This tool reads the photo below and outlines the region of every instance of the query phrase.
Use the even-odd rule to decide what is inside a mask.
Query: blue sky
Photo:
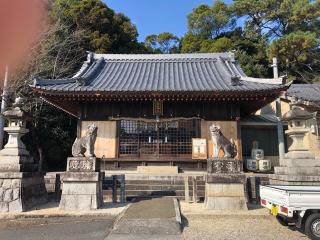
[[[103,0],[108,6],[117,12],[121,12],[128,16],[137,27],[139,34],[139,41],[143,41],[146,36],[152,34],[157,34],[165,31],[173,33],[181,38],[187,30],[187,16],[193,9],[201,4],[212,4],[214,0]],[[230,3],[230,0],[225,1]]]

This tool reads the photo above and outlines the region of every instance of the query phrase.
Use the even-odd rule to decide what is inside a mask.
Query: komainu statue
[[[234,158],[237,154],[237,149],[235,143],[233,139],[230,139],[230,141],[223,135],[221,131],[220,126],[212,124],[210,127],[210,131],[212,139],[213,145],[213,157],[217,158],[219,153],[219,151],[221,148],[224,152],[224,157],[229,158]]]
[[[97,127],[95,124],[91,124],[87,126],[87,131],[83,137],[79,138],[76,139],[72,147],[72,155],[75,157],[84,157],[82,156],[91,157],[95,157],[94,150],[94,146],[97,136]]]

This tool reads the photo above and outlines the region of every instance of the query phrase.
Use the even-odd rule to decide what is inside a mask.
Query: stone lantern
[[[308,134],[309,129],[306,125],[307,120],[312,118],[312,114],[307,111],[302,109],[296,105],[293,105],[291,109],[286,113],[283,116],[282,120],[286,122],[288,122],[288,128],[285,132],[292,140],[293,141],[289,149],[288,150],[289,152],[284,156],[287,158],[302,157],[306,157],[307,153],[308,157],[312,157],[310,152],[308,155],[308,148],[305,146],[303,141],[306,134],[307,132]]]
[[[25,146],[21,140],[22,136],[30,131],[26,128],[26,123],[29,117],[25,112],[20,109],[21,98],[17,98],[12,109],[6,111],[2,114],[8,122],[8,126],[3,129],[9,134],[8,142],[0,152],[0,212],[22,212],[38,204],[44,203],[48,199],[44,182],[44,177],[42,173],[38,172],[38,166],[34,163],[34,159],[30,155]]]
[[[310,151],[304,144],[304,138],[309,131],[309,129],[306,124],[308,119],[312,118],[312,114],[298,106],[298,102],[291,105],[291,110],[284,114],[282,118],[283,121],[288,122],[288,129],[285,133],[292,139],[292,143],[288,150],[280,166],[274,167],[274,174],[270,174],[270,184],[291,185],[320,185],[320,159],[315,159],[315,154]]]
[[[15,109],[9,110],[4,112],[3,115],[8,122],[8,127],[3,128],[9,134],[8,143],[4,147],[4,149],[0,151],[0,155],[1,159],[0,163],[1,167],[4,163],[9,164],[19,164],[16,166],[22,166],[28,163],[33,163],[33,159],[30,155],[25,146],[21,140],[22,136],[30,131],[26,128],[26,123],[29,116],[18,107],[13,108]]]

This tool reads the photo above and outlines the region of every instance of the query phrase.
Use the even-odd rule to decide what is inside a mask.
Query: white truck
[[[266,186],[260,186],[260,202],[262,206],[269,209],[271,213],[276,216],[283,221],[287,223],[294,223],[296,227],[300,229],[305,232],[308,237],[313,240],[320,240],[320,186],[289,186],[271,185]]]

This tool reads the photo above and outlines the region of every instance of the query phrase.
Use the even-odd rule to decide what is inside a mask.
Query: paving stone
[[[11,188],[11,184],[12,180],[10,179],[4,179],[2,187],[5,189],[7,189]]]
[[[8,203],[4,202],[0,202],[0,212],[8,212],[9,211],[9,207]]]
[[[7,205],[9,205],[9,212],[22,212],[24,210],[23,207],[22,203],[20,199],[16,199],[18,200],[15,200],[11,202]]]
[[[0,188],[0,202],[4,201],[3,200],[5,191],[4,188]]]
[[[13,199],[13,190],[11,189],[7,189],[5,192],[3,201],[6,202],[11,202]]]
[[[12,188],[16,188],[20,187],[21,183],[21,180],[19,179],[13,179],[11,185]]]
[[[19,188],[15,188],[14,190],[13,188],[13,200],[15,200],[19,198],[20,196],[20,189]]]

